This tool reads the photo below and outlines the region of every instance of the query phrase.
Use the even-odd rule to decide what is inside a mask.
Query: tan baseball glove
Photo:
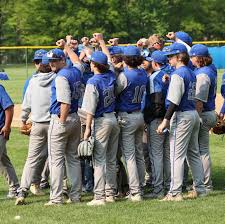
[[[32,123],[30,122],[26,124],[21,126],[20,131],[21,134],[28,135],[29,136],[31,131],[32,125]]]

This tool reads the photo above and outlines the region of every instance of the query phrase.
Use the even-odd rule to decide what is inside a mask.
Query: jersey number
[[[143,85],[141,86],[136,86],[135,89],[134,97],[132,101],[132,103],[141,103],[143,95],[145,91],[146,87],[147,86]]]
[[[82,92],[81,89],[82,85],[80,81],[79,81],[75,83],[74,84],[73,86],[72,99],[78,99],[82,96]]]
[[[195,98],[196,86],[196,82],[190,82],[189,84],[188,99],[189,100],[194,100]]]
[[[107,107],[111,105],[115,100],[114,92],[114,88],[113,87],[111,88],[105,89],[103,93],[104,97],[104,107]]]

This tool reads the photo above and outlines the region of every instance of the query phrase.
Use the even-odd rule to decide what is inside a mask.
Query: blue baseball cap
[[[189,54],[191,57],[198,56],[209,56],[209,52],[207,47],[205,45],[201,44],[195,44],[197,45],[193,45],[189,53]]]
[[[152,62],[153,61],[151,57],[149,56],[145,57],[144,56],[144,60],[150,62]]]
[[[187,53],[187,49],[183,44],[179,43],[177,43],[175,42],[166,49],[168,51],[164,51],[164,55],[173,55],[181,53]]]
[[[167,58],[164,52],[163,52],[159,50],[155,51],[154,51],[151,56],[152,60],[153,61],[157,63],[164,64],[168,63],[167,62]]]
[[[112,55],[121,54],[119,55],[123,54],[123,49],[122,51],[121,47],[117,46],[111,46],[113,47],[109,47],[109,50],[108,48],[110,55]]]
[[[44,54],[48,53],[47,52],[46,50],[41,49],[36,51],[35,51],[34,55],[33,60],[41,60]]]
[[[181,31],[179,31],[175,33],[176,37],[189,45],[192,45],[192,38],[188,35],[190,34],[186,34],[188,33]]]
[[[107,65],[108,64],[108,60],[107,56],[102,52],[100,51],[96,51],[92,53],[91,56],[90,60],[99,64]]]
[[[58,60],[65,59],[65,55],[63,51],[63,50],[56,48],[54,49],[53,49],[48,52],[47,53],[47,58],[50,60]]]
[[[0,80],[9,80],[9,79],[8,75],[4,72],[0,72]]]
[[[49,64],[49,58],[47,57],[47,53],[44,55],[43,55],[41,63],[42,64],[46,65]]]
[[[124,52],[123,52],[125,56],[141,56],[141,52],[140,49],[134,46],[128,46],[124,48]]]

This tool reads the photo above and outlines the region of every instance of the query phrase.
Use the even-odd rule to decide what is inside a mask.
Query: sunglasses
[[[40,64],[42,60],[40,59],[36,59],[35,61],[34,59],[34,64],[38,65],[39,64]]]

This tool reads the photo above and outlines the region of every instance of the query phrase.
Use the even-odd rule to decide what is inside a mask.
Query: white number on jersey
[[[72,98],[73,99],[79,99],[82,95],[82,84],[79,80],[78,82],[74,83],[73,87]]]

